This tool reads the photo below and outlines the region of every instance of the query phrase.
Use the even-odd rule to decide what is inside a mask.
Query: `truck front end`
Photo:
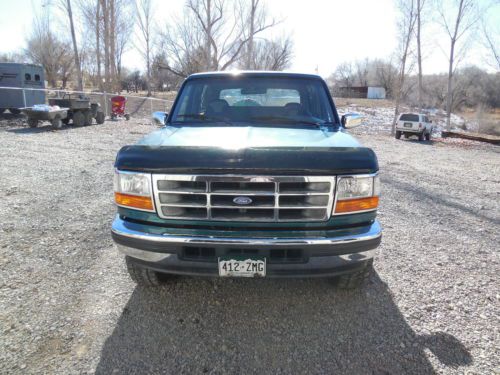
[[[227,74],[203,74],[192,76],[184,83],[164,127],[141,140],[138,145],[122,147],[115,162],[115,200],[119,209],[112,226],[112,236],[121,252],[125,254],[129,271],[134,280],[142,284],[157,285],[169,274],[232,277],[337,277],[343,287],[356,287],[368,276],[375,250],[381,241],[381,228],[376,218],[380,189],[377,158],[371,149],[362,147],[344,130],[326,86],[319,77],[281,73],[248,73],[233,75]]]

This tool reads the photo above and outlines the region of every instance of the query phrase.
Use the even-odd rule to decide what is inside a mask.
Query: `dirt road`
[[[137,288],[129,279],[121,257],[113,247],[109,231],[114,212],[112,197],[113,156],[122,145],[136,141],[153,127],[146,122],[107,122],[103,125],[54,131],[47,127],[31,130],[13,121],[0,121],[0,374],[53,373],[187,373],[273,373],[427,374],[436,373],[493,373],[500,370],[499,297],[500,149],[495,146],[467,143],[397,141],[387,135],[359,135],[362,142],[376,150],[380,162],[383,194],[379,217],[384,229],[383,243],[375,263],[376,272],[365,289],[349,292],[336,290],[329,280],[221,280],[181,278],[160,291]]]

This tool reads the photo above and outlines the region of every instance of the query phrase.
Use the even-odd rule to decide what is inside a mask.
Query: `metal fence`
[[[8,87],[0,86],[0,108],[10,108],[10,106],[2,103],[6,102],[5,98],[15,93],[15,96],[19,96],[18,105],[11,107],[15,108],[26,107],[36,104],[48,104],[49,98],[61,98],[68,95],[75,96],[82,95],[90,98],[91,102],[96,102],[100,104],[103,111],[107,116],[111,116],[111,98],[118,95],[123,96],[127,99],[126,106],[126,113],[129,113],[132,118],[151,119],[151,114],[156,111],[162,111],[169,112],[174,100],[168,99],[164,99],[153,97],[130,95],[127,93],[120,93],[122,94],[88,91],[77,91],[67,90]],[[46,99],[44,103],[33,103],[29,95],[36,91],[44,91]],[[170,97],[176,94],[171,92]]]

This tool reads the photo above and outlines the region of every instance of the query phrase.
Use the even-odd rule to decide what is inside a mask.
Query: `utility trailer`
[[[98,124],[104,123],[105,117],[104,112],[101,111],[99,103],[91,103],[89,98],[81,94],[76,95],[74,94],[64,94],[63,98],[53,98],[49,99],[49,105],[54,106],[58,106],[62,108],[68,108],[67,115],[62,121],[66,126],[71,120],[74,126],[78,126],[91,125],[94,118]]]
[[[30,64],[18,63],[0,63],[0,114],[7,110],[14,114],[19,114],[22,108],[29,107],[38,104],[43,104],[47,101],[45,91],[39,89],[45,89],[44,70],[42,66]]]
[[[28,117],[27,121],[30,128],[36,128],[39,124],[40,121],[49,121],[55,129],[60,129],[63,123],[67,117],[68,108],[64,108],[44,110],[37,110],[35,105],[35,107],[30,107],[22,108],[20,111]]]

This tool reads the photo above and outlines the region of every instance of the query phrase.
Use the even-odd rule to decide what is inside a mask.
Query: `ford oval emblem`
[[[248,205],[252,203],[253,202],[251,198],[244,196],[238,196],[233,199],[233,202],[238,205]]]

